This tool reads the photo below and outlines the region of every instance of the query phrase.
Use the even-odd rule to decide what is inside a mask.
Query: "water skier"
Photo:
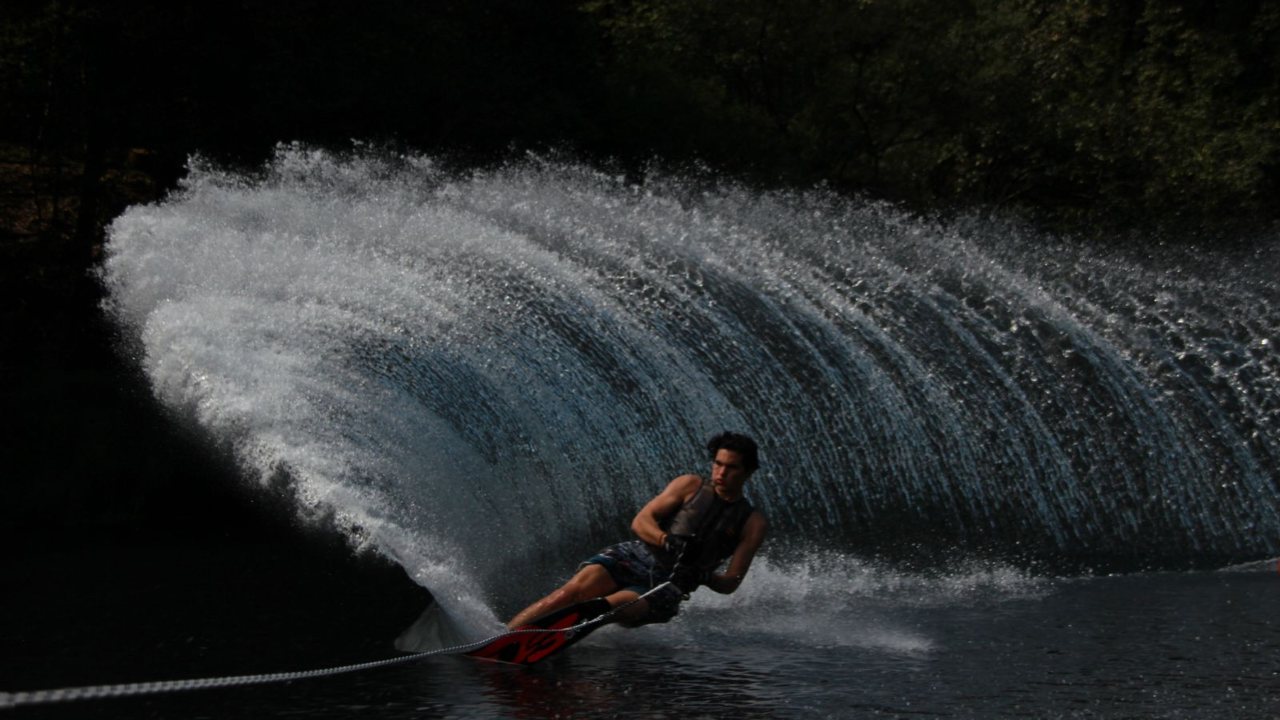
[[[709,480],[694,474],[680,475],[638,512],[630,527],[638,539],[612,545],[585,561],[567,583],[514,616],[507,625],[513,629],[576,603],[598,599],[612,608],[622,606],[670,580],[671,584],[608,619],[630,627],[668,621],[677,614],[680,602],[701,585],[721,594],[733,593],[740,585],[767,533],[767,520],[744,496],[743,486],[758,467],[757,444],[748,436],[727,432],[712,437],[707,446],[713,463]],[[716,572],[725,559],[730,560],[724,572]]]

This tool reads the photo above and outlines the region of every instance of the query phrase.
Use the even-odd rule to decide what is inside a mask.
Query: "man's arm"
[[[693,474],[680,476],[671,481],[665,489],[645,505],[634,518],[631,527],[633,533],[641,540],[656,547],[662,547],[667,534],[659,527],[659,522],[673,514],[695,493],[702,483],[702,478]]]
[[[729,566],[724,573],[712,573],[702,585],[722,594],[732,594],[740,585],[748,570],[756,553],[761,546],[767,533],[768,525],[764,515],[758,510],[751,514],[744,525],[743,534],[730,560]]]

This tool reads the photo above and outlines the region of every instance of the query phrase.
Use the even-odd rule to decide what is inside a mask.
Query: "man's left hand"
[[[711,575],[711,571],[701,571],[691,566],[683,564],[677,564],[671,575],[671,581],[685,594],[689,594],[708,581]]]

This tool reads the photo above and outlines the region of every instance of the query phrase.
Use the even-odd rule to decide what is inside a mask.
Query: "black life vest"
[[[668,534],[694,537],[692,557],[685,557],[684,562],[702,570],[714,570],[727,558],[732,555],[742,536],[743,529],[753,510],[751,503],[744,497],[734,502],[725,501],[716,494],[710,482],[704,479],[702,485],[694,496],[684,503],[679,510],[659,526]],[[671,567],[678,559],[659,547],[655,553],[661,564]]]

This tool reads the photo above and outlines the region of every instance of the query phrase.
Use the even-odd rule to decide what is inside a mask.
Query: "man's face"
[[[719,449],[712,460],[711,482],[718,492],[731,497],[736,496],[751,473],[745,469],[740,453],[725,449]]]

